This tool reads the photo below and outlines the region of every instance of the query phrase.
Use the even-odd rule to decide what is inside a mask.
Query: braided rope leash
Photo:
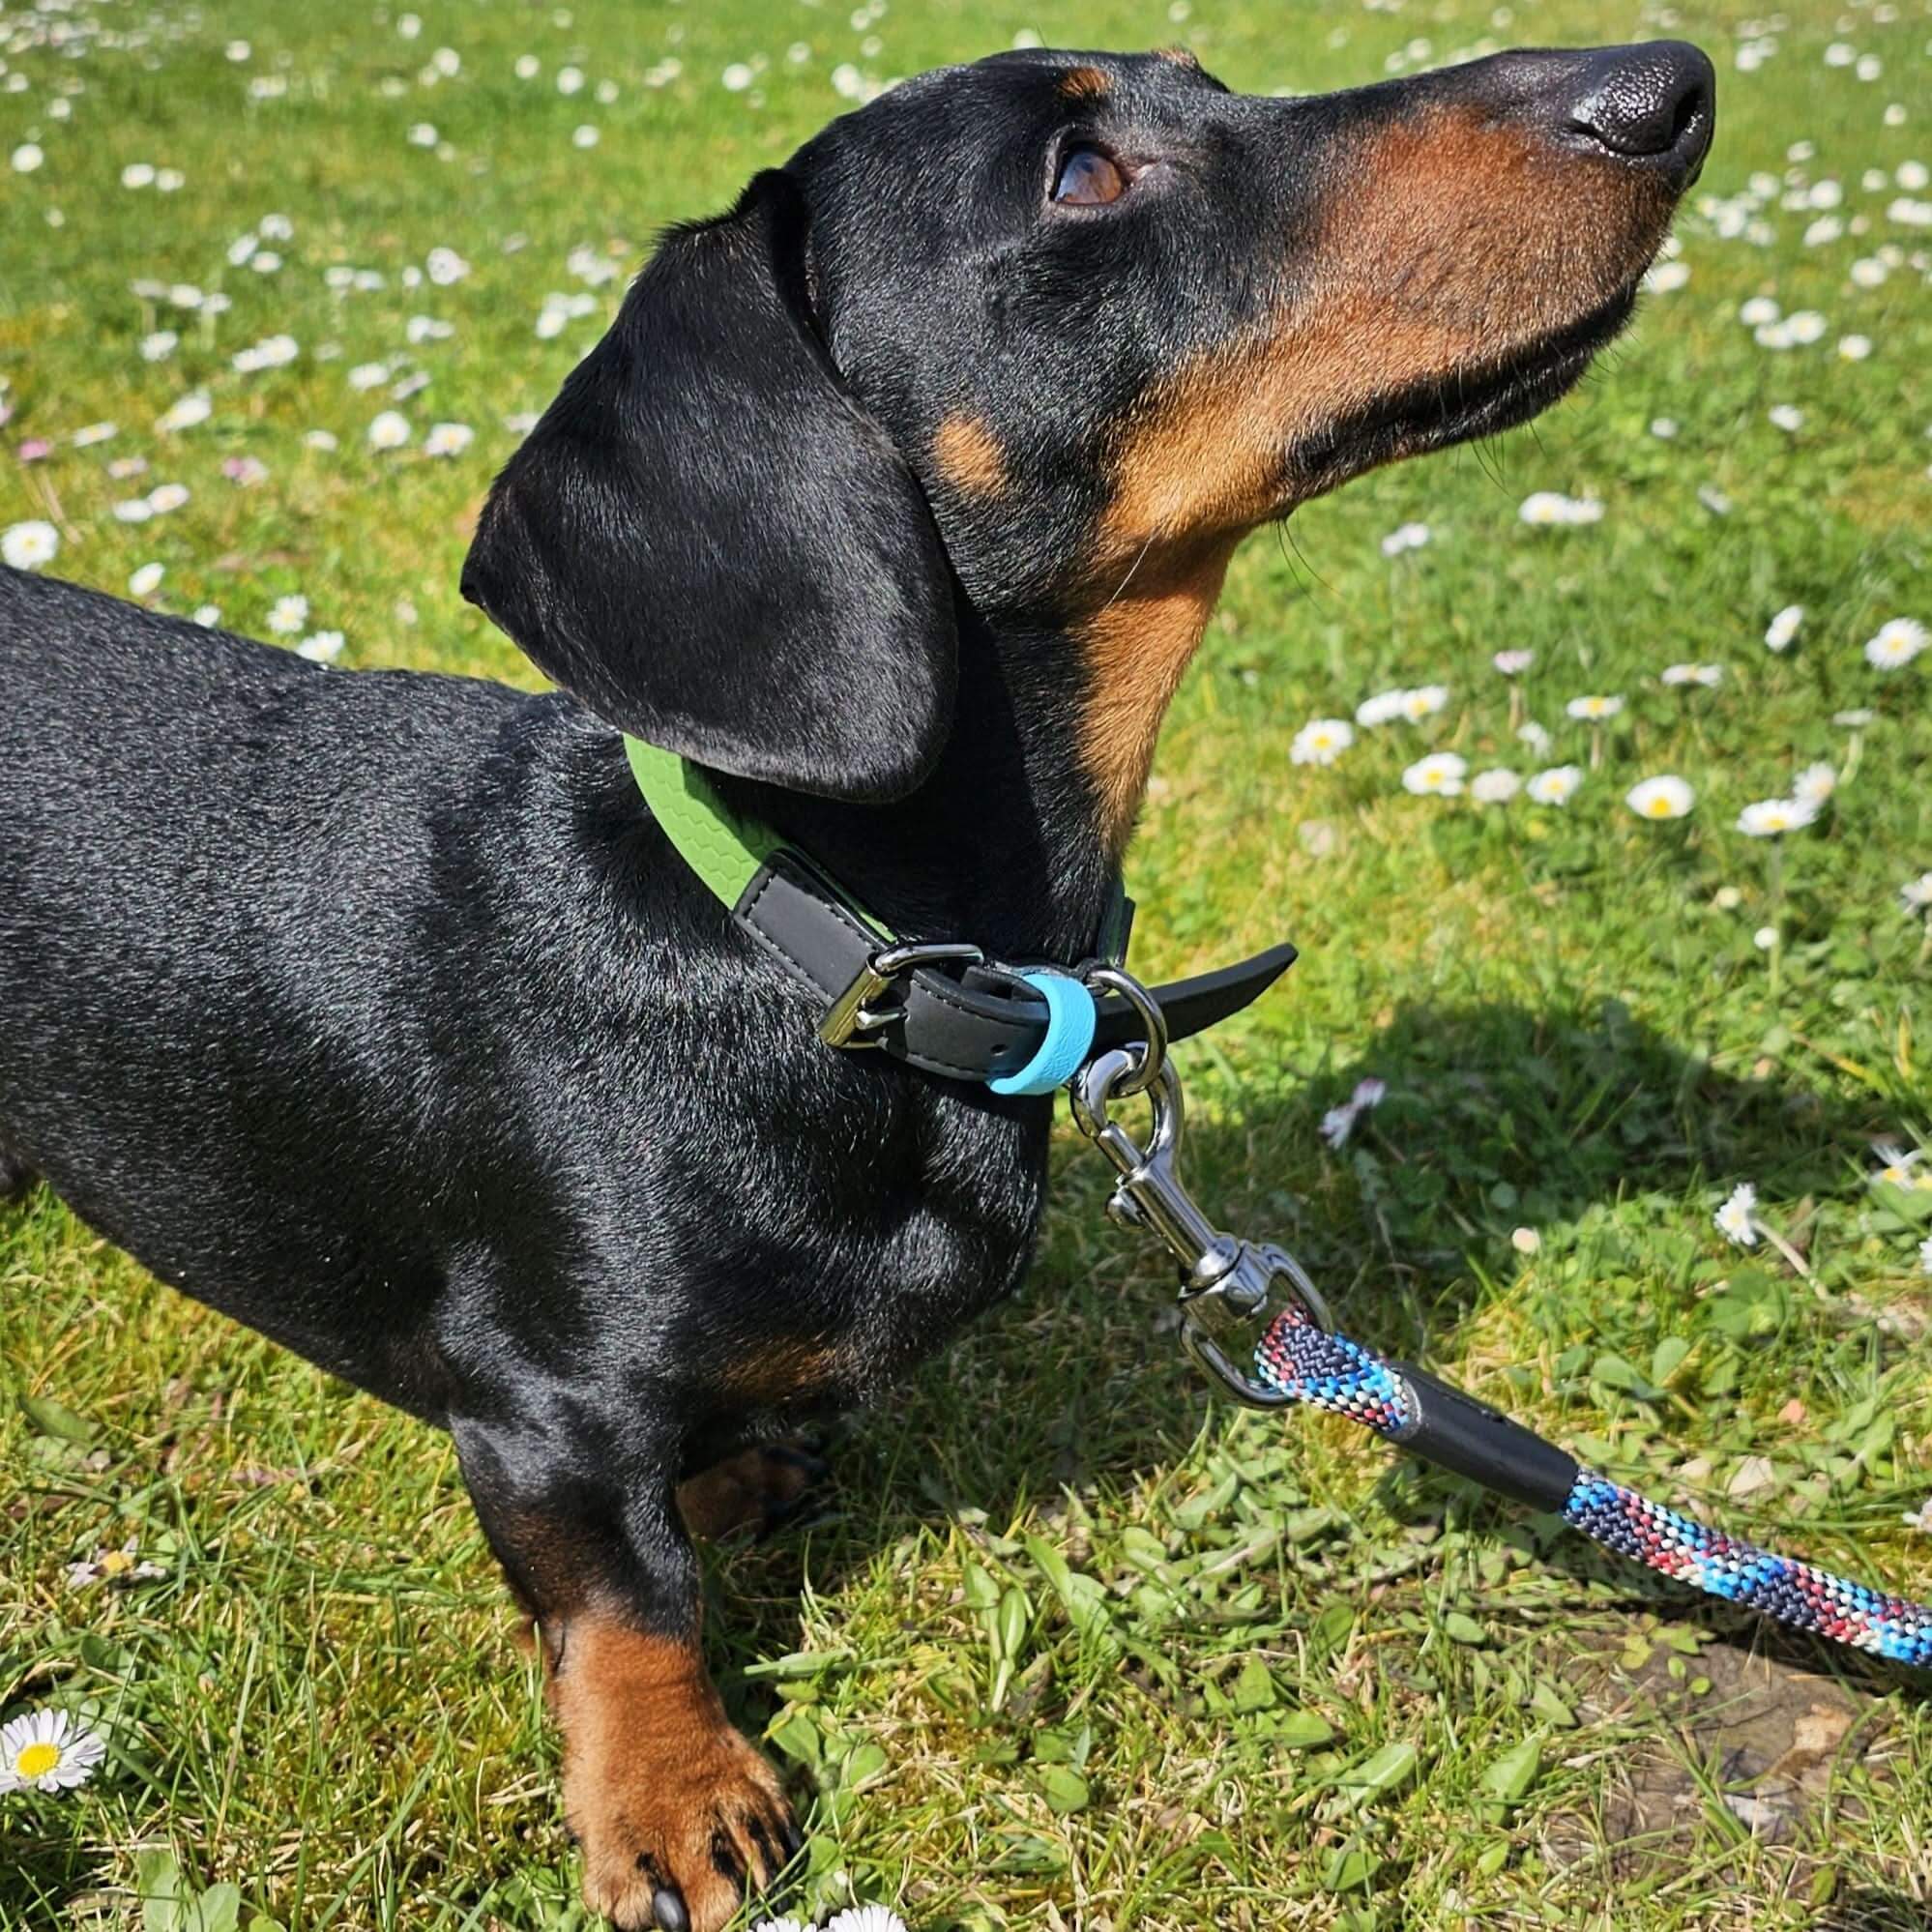
[[[1492,1420],[1574,1474],[1559,1512],[1566,1522],[1603,1546],[1726,1601],[1742,1604],[1780,1623],[1909,1666],[1932,1667],[1932,1608],[1871,1588],[1728,1536],[1574,1463],[1507,1420],[1363,1345],[1317,1327],[1303,1307],[1291,1303],[1272,1322],[1254,1350],[1256,1378],[1283,1396],[1349,1418],[1389,1440],[1484,1479],[1477,1470],[1420,1439],[1441,1397]],[[1555,1491],[1513,1492],[1536,1504]]]

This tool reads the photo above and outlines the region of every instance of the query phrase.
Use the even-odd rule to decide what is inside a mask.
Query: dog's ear
[[[629,733],[719,770],[831,798],[878,802],[910,792],[931,767],[949,732],[957,660],[951,572],[927,505],[906,462],[839,378],[808,317],[804,196],[790,176],[772,170],[755,178],[730,217],[673,232],[636,280],[609,333],[577,368],[491,488],[464,570],[461,588],[548,674],[601,717]]]

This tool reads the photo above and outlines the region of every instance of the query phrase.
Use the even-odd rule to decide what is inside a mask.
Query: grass
[[[1731,197],[1758,171],[1837,181],[1865,232],[1806,244],[1817,212],[1767,203],[1762,243],[1680,221],[1688,285],[1657,296],[1579,396],[1529,432],[1371,479],[1248,544],[1167,733],[1132,868],[1142,970],[1160,976],[1294,936],[1305,957],[1262,1008],[1186,1051],[1192,1182],[1223,1223],[1294,1244],[1359,1335],[1425,1358],[1610,1469],[1893,1588],[1932,1595],[1932,1541],[1904,1525],[1932,1489],[1927,1193],[1871,1186],[1871,1142],[1932,1133],[1923,936],[1897,889],[1926,867],[1927,660],[1881,675],[1859,650],[1883,620],[1925,608],[1932,319],[1892,173],[1928,151],[1924,11],[1793,5],[1764,65],[1736,72],[1744,10],[1519,1],[1505,26],[1470,0],[1404,10],[1229,4],[895,4],[856,28],[839,5],[425,5],[420,40],[370,5],[233,3],[0,13],[0,157],[33,139],[45,165],[0,175],[0,524],[51,519],[67,573],[112,589],[160,561],[159,602],[260,632],[276,597],[302,592],[353,662],[534,675],[455,594],[464,533],[489,473],[603,321],[620,282],[551,339],[532,330],[573,248],[628,266],[662,220],[714,208],[834,111],[836,63],[881,77],[1008,44],[1022,27],[1075,45],[1190,42],[1232,84],[1317,88],[1374,78],[1400,52],[1692,34],[1724,75],[1707,195]],[[729,1701],[786,1763],[816,1822],[807,1902],[880,1899],[926,1928],[1054,1928],[1923,1926],[1932,1908],[1932,1722],[1920,1685],[1749,1626],[1319,1419],[1273,1422],[1215,1403],[1174,1349],[1162,1267],[1099,1217],[1106,1176],[1067,1133],[1041,1259],[1023,1296],[840,1444],[835,1514],[712,1564],[713,1647]],[[157,1286],[43,1194],[0,1221],[0,1714],[55,1700],[108,1727],[111,1763],[78,1794],[0,1799],[0,1925],[128,1920],[159,1850],[292,1931],[570,1926],[579,1919],[539,1688],[442,1441]],[[1408,797],[1398,772],[1436,746],[1484,764],[1592,763],[1565,701],[1592,690],[1628,698],[1567,807]],[[1290,766],[1293,732],[1392,684],[1452,688],[1432,723],[1371,732],[1332,771]],[[1842,778],[1819,824],[1786,841],[1780,904],[1736,812],[1821,758]],[[1809,1271],[1725,1244],[1711,1213],[1742,1180]],[[1830,318],[1823,343],[1768,351],[1736,313],[1758,295]],[[1557,740],[1546,760],[1516,746],[1495,649],[1535,648],[1522,700]],[[1534,489],[1595,495],[1605,514],[1587,529],[1528,528],[1516,507]],[[1373,1072],[1390,1095],[1339,1153],[1316,1134],[1322,1113]],[[1642,824],[1621,796],[1659,771],[1698,788],[1687,820]],[[228,244],[275,212],[293,222],[278,275],[224,264]],[[72,1587],[64,1566],[132,1541],[158,1580]],[[219,319],[130,293],[138,279],[228,292]],[[284,331],[302,350],[287,367],[237,375],[233,351]],[[187,507],[128,526],[110,505],[178,479]],[[393,405],[416,425],[409,450],[370,453],[366,424]],[[203,384],[213,419],[171,437],[149,425]],[[455,285],[401,283],[439,246],[472,264]],[[1066,1614],[1059,1566],[1096,1580],[1106,1616]],[[1854,286],[1848,266],[1890,242],[1904,254],[1881,286]],[[420,454],[430,421],[475,425],[463,456]],[[1674,660],[1721,663],[1716,689],[1661,688]],[[1823,58],[1834,38],[1884,59],[1876,82]],[[175,193],[117,185],[141,161],[186,174]],[[1807,612],[1788,654],[1760,641],[1784,603]],[[1414,518],[1431,542],[1386,561],[1376,540]],[[380,270],[381,289],[331,292],[329,265]],[[450,44],[462,71],[424,84],[431,49]],[[406,340],[415,314],[454,323],[448,339]],[[183,339],[153,365],[137,346],[157,327]],[[240,487],[220,465],[251,456],[269,477]]]

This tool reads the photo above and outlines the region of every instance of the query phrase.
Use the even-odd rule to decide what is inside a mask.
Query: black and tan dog
[[[727,1722],[702,1664],[689,1517],[760,1481],[745,1454],[808,1411],[862,1401],[1015,1285],[1039,1217],[1050,1108],[820,1042],[820,1004],[760,952],[666,844],[629,772],[619,729],[691,758],[904,933],[974,940],[995,958],[1076,961],[1093,951],[1165,710],[1243,534],[1374,465],[1521,422],[1563,392],[1616,331],[1712,132],[1712,73],[1694,48],[1665,44],[1585,53],[1522,53],[1320,100],[1235,96],[1186,58],[1015,53],[901,84],[752,182],[729,216],[673,233],[490,493],[462,584],[567,692],[536,697],[453,677],[334,673],[56,582],[0,574],[0,1186],[39,1177],[160,1276],[452,1433],[486,1535],[543,1633],[589,1901],[626,1926],[717,1927],[798,1849],[779,1780]]]

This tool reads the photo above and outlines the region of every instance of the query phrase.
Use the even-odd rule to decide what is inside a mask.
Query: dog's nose
[[[1682,42],[1664,41],[1602,50],[1587,57],[1568,109],[1568,129],[1614,156],[1636,162],[1654,164],[1687,178],[1699,167],[1710,146],[1714,123],[1714,71],[1701,49]]]

